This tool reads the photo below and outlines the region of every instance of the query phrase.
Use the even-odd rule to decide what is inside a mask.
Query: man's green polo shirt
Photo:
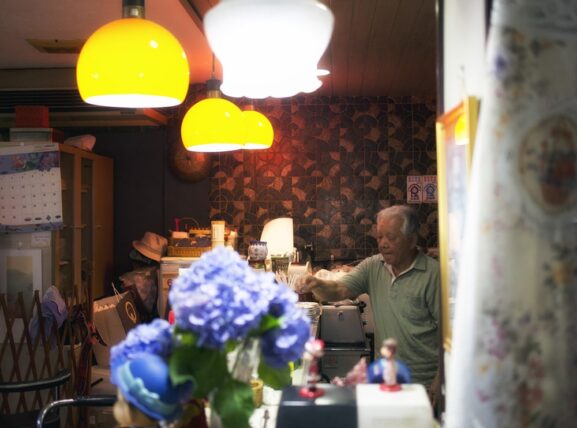
[[[375,326],[375,351],[378,355],[383,340],[390,337],[395,338],[398,343],[397,357],[410,367],[414,383],[421,383],[429,387],[438,367],[440,337],[439,326],[439,286],[440,282],[439,265],[437,261],[419,252],[412,268],[402,274],[393,281],[392,275],[384,265],[382,254],[367,258],[354,270],[340,279],[354,295],[369,293]]]

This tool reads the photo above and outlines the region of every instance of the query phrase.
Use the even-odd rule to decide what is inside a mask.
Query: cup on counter
[[[289,267],[290,263],[290,260],[288,256],[271,256],[272,272],[276,274],[277,273],[281,273],[285,275],[286,276],[288,276]]]

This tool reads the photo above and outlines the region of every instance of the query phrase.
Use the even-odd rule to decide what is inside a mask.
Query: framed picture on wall
[[[455,301],[459,271],[460,257],[462,253],[462,240],[466,215],[466,204],[469,173],[472,161],[479,107],[479,100],[473,97],[468,97],[456,107],[437,118],[436,125],[437,147],[439,227],[439,258],[441,266],[441,291],[443,344],[446,351],[450,353],[451,347],[452,327],[455,310]]]
[[[18,294],[22,292],[24,307],[29,309],[36,289],[42,294],[42,276],[41,249],[2,249],[0,252],[0,293],[6,294],[6,302],[10,311],[10,316],[14,318],[21,318],[23,315],[23,309],[18,300]]]

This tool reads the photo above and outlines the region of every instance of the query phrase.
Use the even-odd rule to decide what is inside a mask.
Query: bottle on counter
[[[225,245],[225,220],[215,220],[211,222],[212,249],[217,247]]]

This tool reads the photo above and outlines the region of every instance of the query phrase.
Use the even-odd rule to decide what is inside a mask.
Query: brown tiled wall
[[[275,131],[274,145],[266,151],[238,151],[215,155],[210,186],[211,219],[223,219],[239,228],[241,235],[240,253],[245,253],[248,241],[259,238],[265,221],[282,216],[293,216],[295,226],[295,245],[300,248],[306,243],[313,243],[316,260],[329,260],[331,253],[336,260],[353,261],[376,253],[375,216],[380,209],[389,205],[403,203],[406,199],[406,175],[436,174],[435,129],[435,109],[433,100],[422,101],[411,97],[392,98],[385,97],[326,98],[310,96],[302,96],[289,99],[258,102],[254,107],[270,118]],[[422,220],[420,245],[437,247],[437,206],[433,204],[416,205]]]

